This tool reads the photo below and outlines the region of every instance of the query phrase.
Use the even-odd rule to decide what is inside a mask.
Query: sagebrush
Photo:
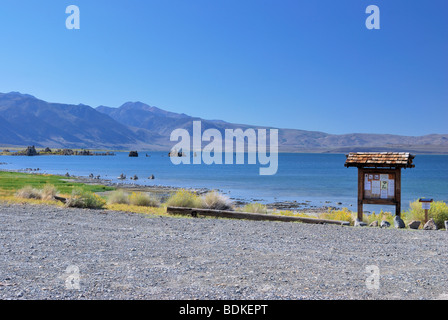
[[[264,213],[264,214],[268,213],[267,206],[263,204],[259,203],[248,203],[250,204],[246,204],[243,208],[239,209],[244,212],[253,213]]]
[[[129,198],[129,194],[125,192],[122,190],[115,190],[108,195],[107,199],[107,203],[110,204],[128,204],[130,203]]]
[[[35,188],[29,185],[25,186],[17,191],[15,194],[16,197],[27,199],[32,199],[49,201],[54,200],[58,192],[57,188],[53,185],[49,184],[45,184],[42,189]]]
[[[69,207],[83,208],[98,209],[103,209],[106,204],[106,200],[94,193],[87,191],[85,191],[79,188],[74,188],[71,195],[66,201],[66,206]]]
[[[134,192],[130,195],[129,199],[129,203],[132,205],[139,206],[154,207],[158,207],[160,206],[160,202],[154,197],[146,193],[138,192]]]
[[[219,193],[215,191],[212,191],[201,197],[202,201],[202,207],[207,209],[224,210],[233,210],[233,204],[231,200],[226,196]]]
[[[166,203],[167,206],[176,207],[199,208],[202,208],[202,201],[200,197],[195,193],[184,189],[181,189],[168,198],[167,202]]]

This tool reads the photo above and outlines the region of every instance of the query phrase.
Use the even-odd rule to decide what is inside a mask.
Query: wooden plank
[[[256,213],[240,212],[224,210],[201,209],[197,208],[169,207],[167,207],[167,213],[185,215],[189,215],[195,217],[202,216],[222,218],[237,219],[257,220],[289,222],[298,222],[316,224],[326,224],[345,225],[349,225],[349,222],[345,221],[311,218],[299,217],[285,216],[265,214]]]
[[[377,168],[379,169],[371,168],[363,168],[364,172],[370,174],[378,173],[381,174],[387,174],[396,173],[398,169],[391,169]]]
[[[393,205],[395,206],[397,202],[393,200],[383,199],[364,199],[363,202],[365,204],[370,204],[387,205]]]
[[[55,200],[59,201],[63,203],[66,203],[67,199],[62,197],[54,196]]]

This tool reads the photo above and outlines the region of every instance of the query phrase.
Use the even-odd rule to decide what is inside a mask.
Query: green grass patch
[[[68,195],[71,194],[74,188],[78,188],[84,191],[91,192],[99,192],[116,190],[115,188],[102,185],[94,185],[78,183],[69,178],[62,176],[39,174],[35,174],[0,171],[0,196],[9,196],[26,186],[30,186],[37,189],[42,189],[47,185],[52,185],[62,194]]]

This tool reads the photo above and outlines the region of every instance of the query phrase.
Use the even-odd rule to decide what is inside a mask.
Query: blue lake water
[[[325,205],[356,208],[357,192],[357,168],[344,168],[345,154],[293,154],[289,153],[279,154],[278,174],[271,176],[259,176],[260,165],[239,164],[227,165],[207,165],[203,164],[173,165],[166,152],[147,152],[151,157],[146,157],[144,152],[140,152],[140,157],[134,158],[128,157],[128,153],[118,153],[114,156],[44,156],[30,157],[0,156],[1,169],[14,170],[29,168],[40,168],[40,173],[61,174],[69,173],[78,176],[87,176],[91,173],[118,182],[117,177],[123,172],[128,178],[136,174],[140,179],[135,184],[152,185],[161,185],[191,188],[205,188],[218,189],[232,197],[248,200],[261,200],[265,202],[292,200],[300,202],[309,201],[310,205],[320,206]],[[402,170],[402,206],[405,211],[410,202],[424,196],[448,202],[448,155],[417,155],[414,160],[415,168]],[[394,207],[365,206],[365,210],[378,212],[381,208],[392,211]],[[154,173],[155,180],[146,179]],[[342,205],[336,204],[342,201]]]

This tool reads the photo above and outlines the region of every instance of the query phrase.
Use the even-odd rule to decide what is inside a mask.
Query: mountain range
[[[0,146],[6,147],[34,145],[37,147],[130,150],[169,151],[176,142],[170,142],[170,134],[174,129],[183,128],[191,132],[193,121],[201,121],[203,130],[213,128],[223,133],[225,129],[248,128],[260,129],[260,126],[245,124],[236,124],[218,120],[208,120],[184,114],[169,112],[141,102],[128,102],[117,108],[102,106],[94,108],[83,104],[75,105],[47,102],[30,95],[13,92],[0,94]],[[352,151],[403,151],[417,153],[448,153],[448,134],[433,134],[422,136],[404,136],[388,134],[367,134],[355,133],[338,135],[321,132],[279,128],[279,152],[323,152],[342,153]]]

